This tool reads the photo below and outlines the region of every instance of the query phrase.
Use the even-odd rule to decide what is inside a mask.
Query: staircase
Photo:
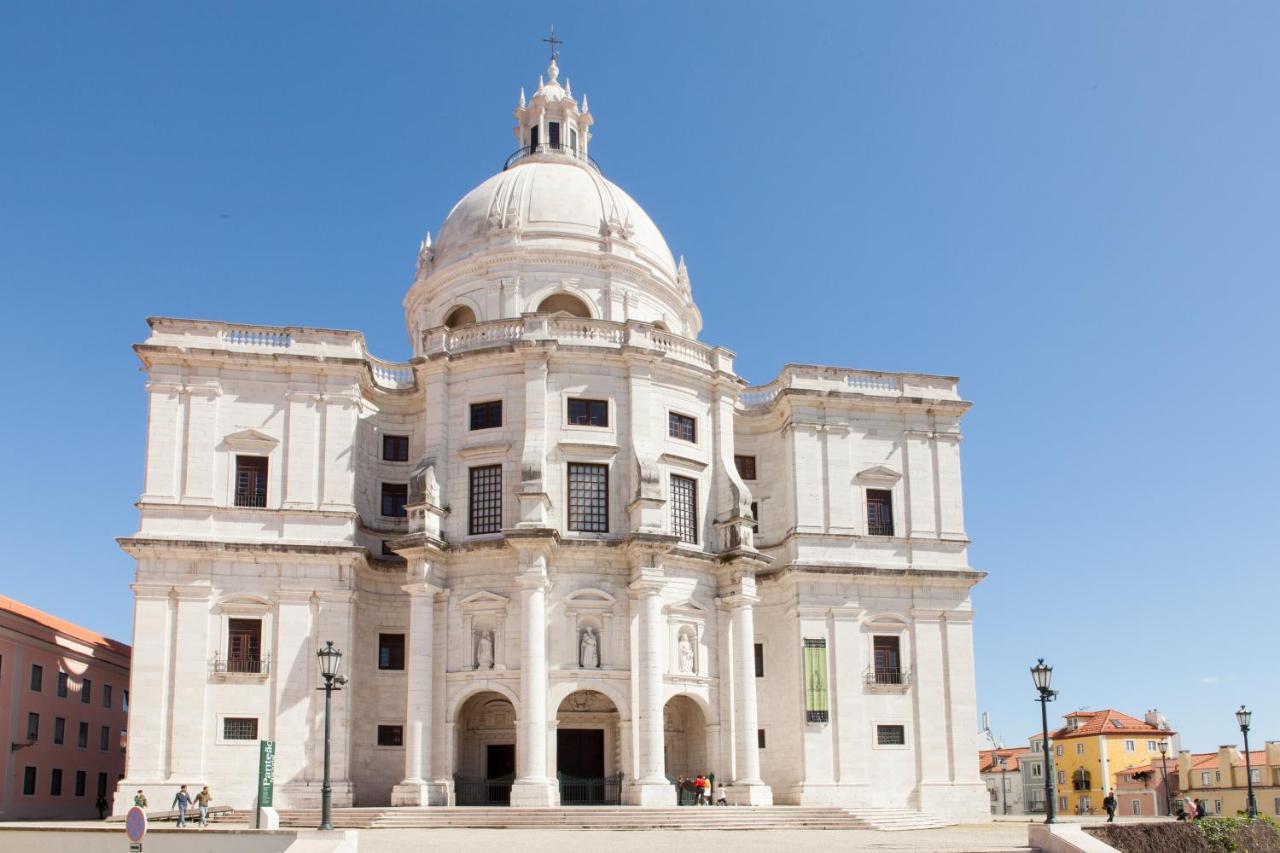
[[[661,808],[614,806],[586,806],[556,808],[458,807],[346,808],[332,810],[333,824],[338,829],[407,828],[454,828],[604,830],[728,830],[761,829],[777,830],[820,829],[906,830],[942,827],[951,824],[905,809],[845,809],[833,807],[772,806],[768,807],[681,807]],[[299,809],[280,812],[281,826],[314,827],[320,823],[319,809]]]

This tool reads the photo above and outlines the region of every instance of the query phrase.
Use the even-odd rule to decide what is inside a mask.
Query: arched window
[[[462,305],[455,308],[448,313],[444,321],[444,325],[449,328],[457,328],[473,324],[477,321],[474,311],[468,306]]]
[[[573,317],[590,318],[591,313],[585,304],[575,296],[563,293],[557,293],[543,300],[538,307],[536,313],[565,314]]]

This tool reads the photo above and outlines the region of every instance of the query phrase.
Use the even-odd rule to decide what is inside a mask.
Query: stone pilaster
[[[430,782],[432,768],[433,722],[433,684],[435,675],[434,624],[435,597],[442,589],[430,583],[411,583],[402,588],[409,595],[409,643],[407,659],[405,738],[405,775],[403,781],[394,787],[391,796],[392,806],[445,805],[448,791]]]
[[[520,679],[521,691],[517,725],[517,774],[511,790],[511,805],[515,807],[548,807],[557,804],[556,787],[548,771],[547,653],[546,648],[546,595],[550,585],[548,581],[548,563],[554,540],[550,535],[508,540],[520,553],[520,573],[517,580],[521,590],[521,662]]]
[[[632,579],[630,590],[632,611],[638,627],[638,642],[632,656],[633,685],[636,698],[633,710],[636,746],[636,778],[629,784],[625,794],[628,803],[638,805],[675,805],[675,791],[665,777],[663,675],[667,671],[662,608],[662,592],[664,585],[662,557],[674,543],[674,537],[665,536],[631,543]]]
[[[771,805],[773,801],[771,788],[761,781],[758,740],[758,721],[754,661],[754,605],[758,600],[754,577],[741,576],[734,592],[724,597],[725,603],[731,610],[731,621],[733,665],[732,670],[734,705],[734,739],[736,775],[727,793],[733,803],[745,805]]]
[[[206,719],[208,679],[208,661],[213,652],[209,644],[211,589],[208,585],[175,586],[176,611],[169,683],[170,689],[168,722],[170,743],[182,745],[171,753],[169,775],[174,778],[190,779],[194,782],[204,778],[205,744],[207,740],[206,728],[215,722]]]

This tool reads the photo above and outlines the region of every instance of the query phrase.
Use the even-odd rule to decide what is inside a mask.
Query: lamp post
[[[325,683],[321,689],[325,691],[325,710],[322,793],[322,810],[320,830],[333,830],[332,817],[330,765],[331,723],[331,693],[346,683],[346,678],[337,674],[343,653],[334,646],[332,641],[326,641],[326,645],[317,652],[321,674]]]
[[[1046,824],[1056,823],[1056,807],[1047,720],[1047,702],[1056,698],[1058,692],[1050,689],[1052,666],[1046,665],[1041,657],[1036,665],[1030,669],[1035,686],[1039,694],[1038,700],[1042,707],[1042,726],[1045,772]]]
[[[1257,819],[1257,811],[1252,776],[1248,737],[1251,719],[1251,713],[1243,704],[1235,715],[1243,735],[1246,767],[1247,793],[1247,809],[1249,820]]]
[[[1006,759],[996,754],[995,759],[995,763],[1000,772],[1001,790],[1002,799],[1001,810],[1001,815],[1007,815],[1007,790],[1005,781],[1007,772],[1006,767]]]
[[[1166,805],[1166,816],[1172,816],[1170,789],[1167,771],[1167,765],[1166,758],[1169,747],[1168,740],[1161,740],[1158,744],[1158,748],[1161,755],[1163,783]]]

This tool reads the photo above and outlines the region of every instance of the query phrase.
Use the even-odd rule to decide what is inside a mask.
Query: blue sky
[[[787,361],[957,374],[975,407],[965,421],[965,484],[972,564],[991,574],[975,593],[979,701],[1007,742],[1022,742],[1039,725],[1027,668],[1040,655],[1056,666],[1057,714],[1077,708],[1163,709],[1196,750],[1237,738],[1231,711],[1243,701],[1255,708],[1256,740],[1280,737],[1274,629],[1278,459],[1275,446],[1280,197],[1279,5],[1267,3],[541,3],[9,3],[0,12],[0,276],[6,387],[0,434],[6,487],[0,490],[0,591],[126,640],[131,636],[131,561],[112,540],[135,530],[146,417],[143,379],[130,346],[145,337],[148,314],[360,329],[383,358],[408,355],[400,306],[421,236],[513,149],[511,109],[546,65],[542,36],[553,21],[565,41],[560,65],[597,116],[592,152],[610,176],[643,204],[688,263],[710,341],[733,349],[748,380],[766,382]]]

